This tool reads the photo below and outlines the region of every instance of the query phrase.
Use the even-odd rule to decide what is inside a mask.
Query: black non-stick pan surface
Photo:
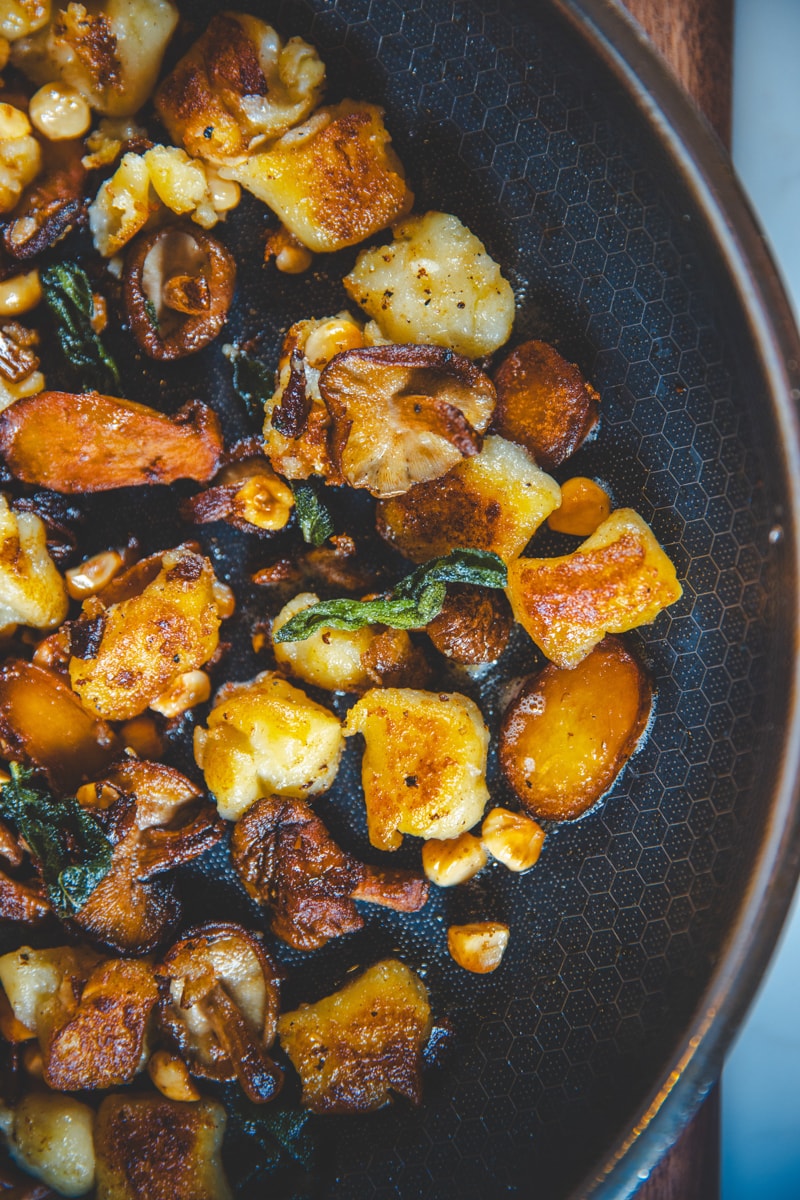
[[[602,394],[601,434],[564,469],[604,479],[617,506],[632,506],[648,521],[675,563],[685,591],[682,601],[628,639],[648,663],[657,687],[656,714],[648,740],[601,805],[578,822],[550,829],[540,863],[522,879],[499,868],[454,891],[437,892],[422,915],[370,913],[364,930],[309,956],[273,947],[288,970],[284,1006],[325,995],[353,969],[393,952],[421,972],[435,1008],[456,1030],[449,1055],[426,1075],[424,1103],[416,1110],[401,1102],[370,1116],[319,1120],[324,1153],[318,1193],[328,1199],[429,1198],[628,1196],[697,1105],[762,971],[789,899],[796,869],[796,684],[798,443],[793,403],[800,353],[779,284],[719,149],[621,14],[602,0],[550,0],[521,6],[496,0],[287,0],[241,5],[317,45],[328,66],[329,97],[355,96],[380,103],[422,209],[454,212],[482,238],[515,286],[519,309],[513,340],[545,338],[578,364]],[[224,340],[255,339],[255,356],[272,369],[282,334],[295,319],[333,313],[347,303],[340,283],[357,251],[321,259],[307,276],[287,277],[260,262],[269,213],[248,198],[218,231],[240,261],[237,299]],[[172,411],[195,395],[218,408],[230,440],[256,429],[231,386],[230,368],[218,344],[182,364],[144,365],[123,333],[114,344],[129,395]],[[249,583],[250,572],[280,556],[282,545],[213,526],[201,530],[204,547],[243,600],[215,681],[247,678],[270,663],[250,651],[249,627],[270,610],[268,594]],[[101,547],[136,532],[148,549],[187,538],[163,490],[84,500],[87,542]],[[263,917],[240,891],[221,848],[183,877],[188,920],[231,917],[263,929]],[[467,974],[450,961],[444,941],[448,922],[482,917],[508,921],[512,939],[500,970],[484,978]],[[356,745],[350,744],[336,786],[317,806],[346,846],[375,859],[366,839]],[[447,682],[478,699],[495,725],[504,683],[537,667],[538,654],[521,631],[497,669],[482,680],[453,675]],[[189,722],[173,740],[172,760],[193,773]],[[199,32],[215,5],[187,2],[184,14]],[[492,800],[512,804],[491,758]],[[355,515],[336,503],[339,524],[354,526]],[[418,861],[418,844],[391,861]]]

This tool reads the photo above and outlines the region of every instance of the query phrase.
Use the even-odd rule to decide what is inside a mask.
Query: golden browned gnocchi
[[[410,209],[413,197],[407,186],[402,166],[392,148],[381,109],[375,105],[346,100],[336,105],[319,108],[304,124],[296,127],[240,165],[220,168],[222,177],[234,179],[269,206],[298,241],[313,252],[330,252],[354,245],[391,224]]]
[[[34,136],[28,116],[21,110],[8,103],[0,103],[0,213],[11,212],[26,186],[36,177],[41,165],[41,153],[39,144]]]
[[[556,481],[537,467],[532,457],[524,448],[497,436],[487,436],[480,454],[462,459],[445,475],[414,487],[401,496],[379,501],[376,516],[378,530],[389,543],[413,561],[420,563],[462,546],[492,551],[508,562],[519,556],[537,529],[560,502],[560,490]]]
[[[489,795],[485,778],[489,734],[476,703],[459,693],[433,693],[414,689],[386,688],[371,690],[349,711],[345,727],[346,737],[360,732],[365,740],[362,775],[370,842],[382,850],[398,849],[404,834],[440,839],[456,838],[481,819]]]
[[[94,1139],[95,1113],[90,1107],[71,1096],[46,1092],[32,1092],[13,1107],[0,1106],[0,1126],[12,1157],[21,1167],[64,1197],[84,1196],[95,1182],[95,1162]]]
[[[680,598],[682,591],[673,565],[642,518],[631,509],[618,509],[572,554],[554,558],[520,558],[510,564],[507,592],[515,617],[551,661],[564,668],[575,667],[607,633],[621,633],[653,621],[660,611]]]
[[[282,134],[305,119],[320,100],[326,70],[314,47],[297,37],[284,42],[273,28],[250,14],[226,12],[214,15],[205,32],[162,83],[156,97],[156,107],[172,138],[194,155],[219,165],[245,160],[260,145]]]
[[[79,91],[98,112],[117,117],[132,115],[140,109],[153,89],[165,50],[178,22],[178,10],[170,0],[89,0],[88,4],[70,2],[58,7],[49,22],[13,44],[12,62],[40,86],[59,80]]]
[[[220,815],[229,820],[237,820],[258,798],[271,794],[302,797],[327,790],[335,778],[344,743],[341,724],[337,716],[274,672],[267,671],[247,683],[227,684],[218,694],[205,728],[196,728],[194,738],[195,757],[205,776],[206,784],[215,797]]]
[[[420,342],[444,346],[473,358],[491,354],[509,339],[516,310],[513,290],[481,242],[456,216],[439,212],[429,212],[422,216],[412,216],[395,226],[393,243],[363,250],[344,282],[350,296],[374,319],[383,334],[393,342]]]
[[[177,676],[202,667],[217,649],[220,613],[216,579],[209,560],[183,545],[160,556],[151,564],[155,572],[140,592],[107,607],[99,596],[84,603],[84,613],[73,634],[69,673],[73,688],[89,711],[111,720],[125,720],[136,716],[167,691]]]
[[[18,624],[44,629],[54,628],[67,616],[68,602],[66,586],[48,551],[44,523],[34,513],[24,512],[16,513],[11,509],[5,496],[0,492],[0,629],[10,632]]]
[[[431,1012],[426,987],[413,971],[396,959],[387,959],[369,968],[334,994],[281,1016],[278,1023],[280,1043],[300,1075],[303,1085],[303,1103],[316,1113],[347,1113],[371,1111],[385,1104],[393,1091],[418,1104],[421,1099],[422,1051],[432,1027]]]

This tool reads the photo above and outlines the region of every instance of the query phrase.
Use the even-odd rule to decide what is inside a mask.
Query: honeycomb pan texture
[[[764,387],[717,279],[705,270],[705,241],[626,98],[574,37],[538,7],[465,0],[278,0],[242,6],[317,44],[328,66],[330,96],[354,95],[380,102],[422,209],[453,211],[484,240],[515,285],[519,312],[514,338],[544,337],[581,366],[603,397],[601,433],[564,470],[605,479],[616,504],[637,508],[672,557],[684,586],[683,600],[630,639],[649,662],[658,690],[652,734],[603,803],[578,823],[550,830],[539,866],[522,880],[493,870],[455,893],[438,893],[422,918],[386,913],[313,957],[276,951],[291,968],[285,1003],[321,996],[351,968],[393,951],[424,974],[436,1012],[448,1015],[457,1032],[451,1055],[426,1081],[426,1099],[418,1111],[399,1104],[365,1118],[334,1118],[327,1124],[328,1166],[320,1193],[331,1200],[475,1200],[504,1195],[563,1197],[622,1131],[678,1043],[733,920],[769,799],[771,696],[781,668],[781,630],[771,611],[770,530],[781,483],[765,470],[772,448],[758,408]],[[339,281],[356,254],[345,251],[302,278],[281,277],[252,251],[269,223],[264,209],[245,203],[221,231],[242,264],[230,338],[256,338],[262,360],[273,366],[282,333],[294,319],[336,311],[346,302]],[[173,411],[189,395],[211,396],[231,436],[248,430],[219,347],[153,374],[121,343],[118,353],[142,394]],[[443,930],[452,919],[491,917],[509,921],[512,939],[501,970],[489,977],[467,976],[448,960]],[[158,497],[123,497],[118,506],[84,501],[98,546],[124,520],[151,545],[179,537]],[[246,581],[276,550],[212,527],[204,545],[245,596],[245,617],[265,602]],[[358,798],[357,752],[353,747],[336,787],[319,808],[349,847],[369,854]],[[540,661],[521,633],[494,675],[471,688],[489,716],[498,712],[501,679],[526,673]],[[227,896],[228,914],[256,924],[259,915],[225,875],[224,853],[205,864]],[[245,678],[266,664],[249,659],[245,620],[220,676]],[[188,871],[194,918],[220,916],[219,901]],[[493,800],[508,800],[493,763]],[[214,6],[193,3],[190,16],[201,22]]]

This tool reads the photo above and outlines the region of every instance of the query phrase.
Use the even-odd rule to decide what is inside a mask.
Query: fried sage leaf
[[[498,556],[490,552],[458,547],[445,557],[435,559],[419,567],[399,582],[387,597],[365,600],[335,599],[321,602],[296,614],[273,635],[276,642],[302,641],[321,628],[356,630],[371,624],[380,624],[399,629],[422,628],[441,612],[446,596],[446,584],[451,583],[466,583],[491,588],[504,588],[507,581],[506,567]]]
[[[223,349],[224,354],[231,364],[233,377],[233,387],[243,404],[249,418],[260,426],[264,418],[264,407],[274,390],[274,383],[271,374],[263,364],[238,347],[227,344]]]
[[[295,510],[304,541],[309,544],[319,548],[334,532],[333,520],[327,508],[322,502],[313,487],[306,483],[293,483],[292,488],[295,498]]]
[[[41,280],[44,297],[55,319],[57,335],[63,354],[78,376],[82,391],[96,390],[103,393],[118,393],[122,387],[118,368],[91,324],[94,303],[89,278],[76,263],[67,262],[53,265],[41,273]]]
[[[38,860],[49,898],[59,916],[64,917],[79,911],[111,867],[112,845],[97,820],[73,798],[56,799],[33,779],[33,773],[16,763],[10,763],[11,779],[0,791],[0,815],[12,822],[29,847],[34,858]]]

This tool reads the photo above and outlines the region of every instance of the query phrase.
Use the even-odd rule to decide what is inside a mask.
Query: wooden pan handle
[[[733,0],[624,0],[625,6],[644,29],[726,146],[730,147],[731,127],[731,75],[733,28]]]

